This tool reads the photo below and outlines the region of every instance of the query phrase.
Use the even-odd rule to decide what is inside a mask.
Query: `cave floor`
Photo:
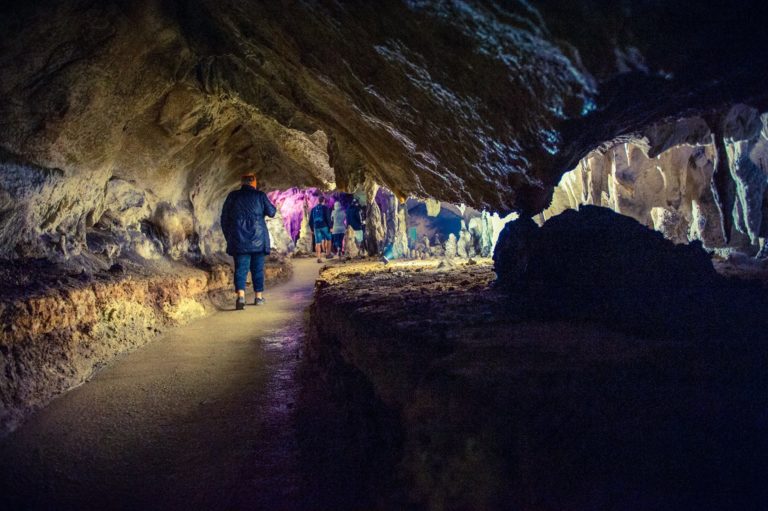
[[[248,306],[245,311],[222,311],[178,329],[155,343],[119,358],[85,384],[61,396],[0,443],[0,487],[5,503],[12,509],[171,509],[184,508],[221,509],[262,508],[281,509],[301,492],[294,419],[297,394],[297,371],[304,326],[304,311],[309,304],[319,265],[310,260],[296,260],[293,279],[264,293],[269,303],[262,307]]]

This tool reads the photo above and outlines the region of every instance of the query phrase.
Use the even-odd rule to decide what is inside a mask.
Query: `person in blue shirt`
[[[318,263],[322,263],[321,252],[325,252],[327,258],[330,258],[331,242],[331,235],[330,231],[331,221],[331,216],[330,209],[325,204],[325,197],[321,195],[318,199],[318,203],[310,212],[310,224],[314,232],[314,236]]]
[[[266,302],[263,297],[264,285],[264,259],[270,252],[270,240],[265,217],[275,217],[276,209],[265,193],[257,189],[257,180],[254,174],[242,175],[240,189],[231,192],[225,200],[221,216],[221,225],[227,244],[226,252],[234,258],[234,281],[237,294],[235,310],[243,310],[245,305],[245,291],[247,275],[250,269],[255,294],[254,305],[262,305]]]

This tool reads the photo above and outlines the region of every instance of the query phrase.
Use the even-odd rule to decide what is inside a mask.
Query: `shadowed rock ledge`
[[[766,349],[763,335],[746,327],[730,336],[705,339],[655,331],[653,336],[625,333],[623,322],[541,320],[525,308],[526,292],[490,290],[495,275],[488,263],[438,270],[435,263],[362,263],[323,270],[310,316],[314,334],[309,353],[332,374],[339,363],[348,367],[369,385],[376,400],[396,418],[400,444],[384,443],[397,461],[391,468],[406,488],[401,506],[430,509],[646,510],[753,508],[767,496],[759,475],[766,470],[768,448],[764,415],[768,384],[762,362]],[[389,488],[379,488],[381,508],[391,507]]]

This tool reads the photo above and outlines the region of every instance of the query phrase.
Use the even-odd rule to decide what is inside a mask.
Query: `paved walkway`
[[[294,277],[287,283],[266,292],[267,306],[248,306],[245,311],[223,311],[180,328],[164,338],[119,359],[86,384],[61,396],[0,444],[0,508],[41,509],[289,509],[300,489],[294,404],[298,391],[296,374],[305,311],[310,302],[319,266],[312,260],[295,260]]]

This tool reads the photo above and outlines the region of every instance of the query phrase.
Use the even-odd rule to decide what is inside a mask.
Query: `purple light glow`
[[[317,188],[291,188],[286,190],[277,190],[266,193],[270,200],[279,210],[282,216],[286,230],[294,241],[298,240],[303,216],[303,209],[304,201],[306,200],[310,209],[317,205],[319,196],[323,194],[326,198],[326,203],[332,210],[335,202],[339,201],[345,208],[351,203],[352,195],[337,192],[332,194],[322,193]]]
[[[275,190],[267,194],[270,200],[279,210],[282,216],[286,229],[295,242],[298,238],[303,217],[303,207],[305,199],[308,203],[310,209],[316,205],[318,201],[319,191],[315,188],[309,188],[305,189],[295,188],[291,188],[286,190]]]

